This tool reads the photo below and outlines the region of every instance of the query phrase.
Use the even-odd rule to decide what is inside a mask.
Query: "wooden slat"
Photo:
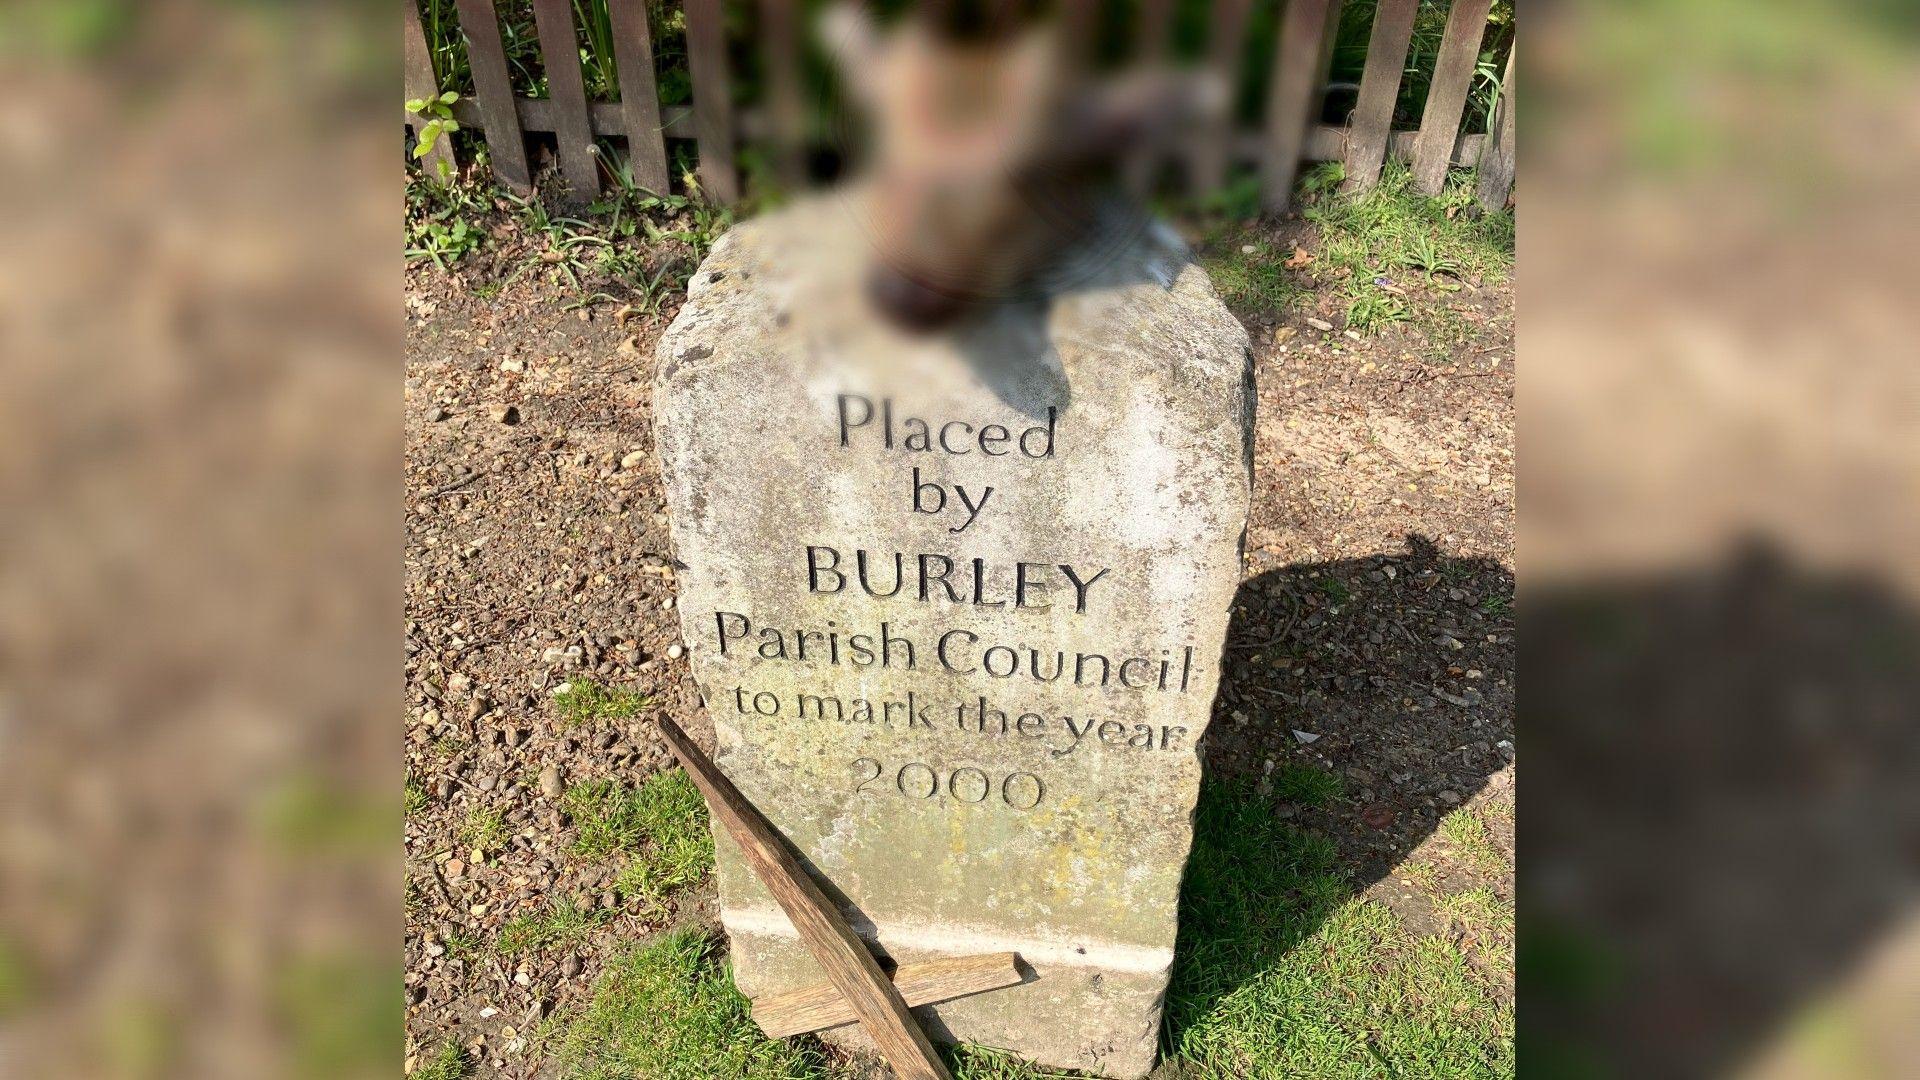
[[[1170,50],[1175,0],[1142,0],[1134,45],[1133,62],[1145,68],[1166,63]],[[1163,163],[1162,146],[1146,145],[1129,155],[1123,167],[1124,183],[1129,191],[1141,194],[1151,187]]]
[[[902,1080],[952,1080],[937,1053],[865,943],[854,933],[844,916],[799,861],[786,841],[672,720],[662,716],[658,722],[662,734],[708,802],[714,818],[726,827],[747,863],[795,925],[802,941],[826,972],[830,982],[850,1004],[865,1031]]]
[[[1234,124],[1233,108],[1245,49],[1245,36],[1251,9],[1250,0],[1214,0],[1209,31],[1207,68],[1225,83],[1226,101],[1221,112],[1203,128],[1188,150],[1188,181],[1192,192],[1200,197],[1218,190],[1224,182]]]
[[[1264,207],[1271,213],[1283,213],[1290,204],[1292,187],[1324,82],[1320,76],[1323,41],[1332,37],[1328,30],[1331,17],[1337,17],[1339,0],[1289,0],[1282,18],[1268,98],[1261,182]]]
[[[799,187],[805,180],[804,138],[805,108],[800,75],[801,41],[798,5],[791,0],[760,0],[762,57],[765,68],[765,100],[773,131],[775,165],[781,181],[789,190]]]
[[[646,0],[608,0],[621,100],[622,127],[627,138],[629,162],[635,184],[653,193],[664,195],[670,190],[670,176],[654,68]]]
[[[1069,62],[1077,68],[1084,67],[1094,51],[1098,33],[1099,0],[1061,0],[1059,7],[1059,29]]]
[[[933,1004],[1022,983],[1016,953],[1002,953],[950,957],[899,966],[891,978],[894,986],[909,1007]],[[821,983],[785,994],[770,996],[753,1002],[751,1016],[768,1037],[780,1038],[826,1029],[855,1022],[857,1018],[850,1004],[831,984]]]
[[[532,181],[496,12],[491,0],[457,0],[462,31],[467,41],[481,119],[490,153],[491,167],[495,176],[512,190],[524,194],[532,189]]]
[[[431,98],[441,93],[424,33],[416,0],[402,0],[404,36],[404,90],[407,100]],[[428,174],[438,178],[443,163],[449,175],[457,166],[450,140],[442,134],[435,142],[433,151],[420,161]],[[428,120],[409,113],[408,124],[417,137]]]
[[[1444,184],[1449,161],[1471,83],[1480,45],[1492,0],[1455,0],[1446,24],[1417,139],[1412,171],[1414,188],[1427,195],[1438,194]]]
[[[1357,104],[1350,124],[1352,135],[1346,159],[1345,191],[1365,191],[1376,183],[1384,159],[1395,105],[1419,0],[1379,0],[1375,13]]]
[[[570,190],[568,199],[579,205],[591,200],[598,192],[599,182],[596,153],[579,58],[578,36],[573,25],[571,0],[532,0],[549,92],[556,116],[555,134],[563,176]]]
[[[1343,160],[1349,140],[1347,128],[1321,124],[1309,125],[1301,155],[1303,161]],[[515,103],[522,130],[529,132],[552,132],[555,113],[551,101],[521,97]],[[590,102],[589,112],[596,135],[615,136],[623,133],[625,120],[618,102]],[[1235,160],[1265,162],[1271,144],[1261,132],[1241,132],[1231,142]],[[695,135],[691,109],[686,106],[672,106],[663,110],[663,132],[669,139],[692,139]],[[1466,167],[1477,165],[1486,136],[1482,133],[1459,134],[1454,147],[1452,165]],[[1412,160],[1417,131],[1397,131],[1389,137],[1388,156],[1396,160]],[[456,119],[466,126],[479,127],[484,123],[476,100],[465,96],[451,106]],[[748,139],[762,137],[768,126],[758,112],[742,113],[741,132]]]
[[[699,148],[699,178],[709,197],[720,202],[734,202],[740,193],[735,165],[732,95],[720,0],[686,0],[685,13],[690,73],[693,86],[693,108]]]
[[[1510,50],[1495,114],[1491,119],[1487,146],[1480,158],[1476,197],[1480,206],[1492,212],[1504,207],[1508,201],[1515,175],[1516,160],[1515,125],[1515,65],[1517,44]]]

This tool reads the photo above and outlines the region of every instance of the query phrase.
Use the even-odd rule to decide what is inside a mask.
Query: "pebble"
[[[1329,332],[1334,329],[1333,324],[1327,321],[1313,317],[1308,317],[1305,321],[1313,328],[1325,332]]]
[[[684,653],[684,647],[678,644],[670,645],[667,651],[667,655],[669,659],[679,659]]]
[[[561,970],[562,976],[569,979],[577,977],[582,968],[582,963],[578,955],[568,955],[562,963]]]
[[[463,876],[465,869],[465,864],[457,859],[450,859],[443,866],[443,871],[446,878],[450,880],[458,879]]]
[[[642,450],[634,450],[624,455],[620,460],[620,467],[624,470],[631,470],[643,464],[646,459],[646,453]]]
[[[510,405],[494,405],[489,409],[489,414],[493,420],[504,425],[512,426],[518,424],[520,420],[520,415],[516,406]]]
[[[559,799],[565,791],[559,769],[556,765],[549,764],[543,767],[539,775],[539,786],[543,794],[550,799]]]
[[[1322,737],[1320,734],[1307,732],[1297,729],[1292,729],[1292,733],[1296,740],[1302,744],[1310,744],[1317,741]]]
[[[490,772],[479,775],[476,779],[476,786],[482,791],[491,791],[497,786],[499,778],[496,774]]]
[[[442,406],[435,406],[429,413],[429,422],[439,423],[449,418],[450,414],[448,410]]]
[[[525,371],[526,367],[525,361],[519,358],[509,357],[501,362],[500,367],[503,371],[514,373],[520,373]]]
[[[1438,793],[1439,800],[1449,806],[1457,806],[1461,801],[1461,797],[1457,792],[1450,790],[1443,790]]]

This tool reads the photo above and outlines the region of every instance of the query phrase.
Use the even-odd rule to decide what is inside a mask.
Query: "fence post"
[[[533,0],[534,13],[554,115],[555,134],[563,176],[570,189],[569,200],[580,205],[594,198],[599,188],[597,154],[586,102],[578,45],[570,0]]]
[[[532,190],[531,175],[496,13],[492,0],[457,0],[461,29],[467,40],[478,105],[481,112],[493,174],[512,190],[524,194]]]
[[[1194,142],[1188,161],[1188,178],[1191,191],[1198,196],[1219,190],[1224,182],[1228,162],[1229,144],[1235,131],[1234,107],[1251,5],[1247,0],[1213,0],[1209,32],[1207,64],[1211,70],[1225,80],[1226,98],[1221,115],[1211,119]]]
[[[1441,191],[1456,143],[1458,131],[1492,0],[1454,0],[1443,35],[1414,151],[1413,186],[1423,194],[1434,195]]]
[[[1330,41],[1340,6],[1339,0],[1289,0],[1282,18],[1269,91],[1261,168],[1264,209],[1273,214],[1284,213],[1290,205],[1292,186],[1313,120],[1314,106],[1320,99],[1318,82],[1323,82],[1323,40]]]
[[[719,0],[685,0],[690,73],[693,86],[693,109],[699,157],[699,177],[708,197],[726,204],[737,200],[740,191],[734,161],[731,87],[722,10]]]
[[[609,11],[627,140],[629,165],[636,185],[657,195],[667,195],[671,185],[664,141],[645,0],[609,0]]]
[[[433,98],[441,93],[422,25],[416,0],[402,0],[404,37],[404,88],[407,100]],[[434,149],[422,161],[437,180],[443,163],[450,177],[457,166],[450,139],[443,134],[434,139]],[[423,117],[408,112],[407,123],[417,138],[427,122]]]
[[[1516,159],[1515,128],[1515,58],[1517,51],[1517,40],[1510,51],[1494,116],[1490,120],[1490,130],[1479,163],[1479,174],[1476,196],[1480,206],[1490,212],[1503,209],[1509,198],[1515,174]]]
[[[1349,130],[1344,191],[1366,191],[1376,184],[1385,157],[1400,83],[1418,4],[1417,0],[1380,0],[1375,12],[1359,94]]]
[[[805,180],[804,138],[805,108],[800,77],[801,33],[798,6],[793,0],[760,0],[762,54],[765,66],[765,105],[771,122],[776,166],[781,182],[790,189],[798,188]]]

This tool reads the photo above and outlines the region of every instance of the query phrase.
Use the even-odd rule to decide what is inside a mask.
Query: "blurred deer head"
[[[915,18],[883,33],[860,8],[846,2],[827,10],[820,29],[852,98],[873,120],[872,152],[867,163],[877,257],[869,279],[871,297],[881,312],[909,328],[932,329],[949,323],[973,306],[1025,293],[1058,255],[1080,242],[1099,219],[1100,186],[1123,151],[1148,146],[1219,106],[1225,92],[1198,76],[1144,70],[1097,80],[1079,73],[1050,26],[999,39],[968,39],[944,33]]]

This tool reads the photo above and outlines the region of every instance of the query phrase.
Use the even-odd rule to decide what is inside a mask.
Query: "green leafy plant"
[[[435,97],[409,99],[405,104],[406,111],[425,120],[418,131],[413,153],[414,159],[422,159],[433,153],[436,144],[443,135],[448,136],[460,130],[460,125],[453,117],[451,107],[460,98],[457,92],[449,90]],[[438,161],[440,179],[444,182],[451,181],[451,170],[446,161]]]

